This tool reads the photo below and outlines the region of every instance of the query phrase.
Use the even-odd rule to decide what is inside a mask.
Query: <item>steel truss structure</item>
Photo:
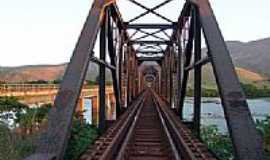
[[[187,83],[190,75],[190,71],[194,69],[194,116],[192,124],[194,135],[200,137],[201,104],[202,67],[206,64],[212,64],[222,103],[229,132],[233,143],[234,153],[236,159],[243,160],[264,160],[263,145],[262,139],[256,130],[245,96],[238,79],[232,61],[215,17],[208,0],[190,0],[185,3],[181,13],[177,21],[173,21],[158,13],[157,9],[172,1],[173,0],[167,0],[152,8],[149,8],[134,0],[128,0],[132,3],[144,9],[143,13],[126,22],[124,21],[114,0],[95,0],[87,18],[70,62],[65,73],[59,92],[55,100],[55,107],[53,107],[49,115],[49,123],[47,133],[43,135],[39,143],[36,153],[26,159],[31,160],[35,159],[42,160],[63,159],[71,129],[72,119],[90,61],[99,64],[100,68],[99,78],[99,127],[102,131],[106,131],[105,102],[105,68],[110,69],[112,74],[114,92],[116,100],[116,114],[118,119],[125,110],[125,106],[127,106],[138,96],[141,91],[139,88],[139,72],[138,68],[144,61],[156,61],[160,65],[161,71],[160,75],[155,78],[150,78],[159,74],[154,71],[148,79],[156,80],[154,90],[165,98],[172,107],[173,103],[175,107],[175,111],[179,116],[179,121],[183,119],[183,108],[186,95]],[[135,21],[150,13],[153,14],[167,22],[163,24],[147,24],[135,23]],[[100,57],[95,57],[93,50],[98,34],[100,37]],[[202,56],[201,45],[203,36],[204,36],[208,51],[206,57]],[[111,62],[106,62],[107,51]],[[131,36],[128,30],[135,30]],[[148,37],[152,37],[154,40],[144,40]],[[172,34],[168,34],[167,30],[171,30]],[[158,36],[161,32],[164,36]],[[141,36],[136,37],[140,32]]]

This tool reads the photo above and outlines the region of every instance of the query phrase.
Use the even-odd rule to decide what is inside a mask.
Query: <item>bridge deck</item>
[[[164,126],[161,122],[161,118],[153,100],[154,97],[149,95],[146,99],[141,108],[138,118],[134,124],[135,125],[130,131],[130,136],[126,138],[127,145],[122,146],[124,153],[125,159],[136,160],[144,159],[145,160],[155,160],[159,159],[166,160],[172,159],[172,153],[168,138],[168,136],[164,130]]]
[[[120,160],[125,159],[136,160],[145,159],[143,160],[166,159],[188,159],[211,160],[216,158],[208,151],[207,147],[192,135],[191,131],[182,124],[174,113],[158,95],[149,89],[143,93],[132,103],[128,109],[107,131],[107,132],[98,139],[93,147],[92,147],[81,156],[81,160],[108,159],[115,159]]]

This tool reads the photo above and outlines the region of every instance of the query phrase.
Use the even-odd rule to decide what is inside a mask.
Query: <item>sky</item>
[[[69,61],[81,30],[92,3],[92,0],[0,0],[0,66],[13,66],[43,64],[57,64]],[[225,39],[228,40],[237,40],[246,42],[260,39],[270,37],[270,14],[269,10],[270,0],[261,0],[257,2],[253,0],[210,0],[214,11]],[[176,0],[165,7],[157,10],[162,14],[174,20],[178,17],[184,0]],[[137,15],[144,11],[138,7],[133,6],[126,0],[118,0],[117,2],[125,20]],[[137,0],[150,7],[163,0]],[[158,23],[159,19],[151,19],[151,17],[147,17],[137,22],[154,21]]]

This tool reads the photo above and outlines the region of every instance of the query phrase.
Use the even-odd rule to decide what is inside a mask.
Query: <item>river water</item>
[[[202,112],[201,121],[202,125],[216,125],[218,128],[220,132],[226,133],[227,131],[227,127],[226,122],[224,118],[224,113],[222,108],[220,99],[218,98],[202,98]],[[270,115],[270,98],[262,98],[260,99],[252,99],[248,100],[249,107],[251,112],[254,119],[260,120],[265,119],[267,115]],[[184,119],[187,120],[192,120],[193,114],[193,98],[188,98],[185,100],[184,113]],[[86,99],[88,100],[85,100],[85,107],[86,111],[84,114],[84,116],[87,122],[91,124],[92,122],[92,104],[90,99]],[[116,113],[112,113],[110,114],[114,114]]]
[[[224,133],[228,131],[227,128],[226,122],[224,118],[224,114],[220,99],[218,98],[202,98],[202,114],[201,121],[202,125],[215,125],[218,127],[219,131]],[[250,110],[255,121],[256,120],[261,120],[266,118],[266,116],[270,115],[270,98],[262,98],[260,99],[249,99],[248,102]],[[184,119],[187,120],[191,120],[193,116],[193,99],[191,98],[187,98],[185,102],[184,113]]]
[[[228,131],[227,128],[226,121],[225,121],[223,109],[219,98],[202,98],[202,106],[201,121],[202,125],[206,125],[207,126],[212,125],[216,125],[218,128],[220,132],[225,133]],[[255,120],[260,120],[264,119],[268,116],[270,116],[270,96],[269,98],[251,99],[248,100],[249,107],[251,112],[254,119]],[[184,106],[184,119],[188,121],[191,121],[193,117],[193,98],[188,97],[190,98],[186,98]],[[84,109],[85,107],[84,117],[89,124],[93,124],[93,118],[92,120],[93,115],[92,110],[92,103],[91,99],[84,99]],[[107,111],[107,117],[110,118],[115,117],[115,111],[116,110],[112,109]],[[3,121],[4,116],[15,115],[12,113],[8,114],[0,114],[0,120],[2,120]],[[11,126],[15,122],[11,119],[7,121],[4,121],[5,122]],[[112,112],[113,113],[108,113],[108,112]]]

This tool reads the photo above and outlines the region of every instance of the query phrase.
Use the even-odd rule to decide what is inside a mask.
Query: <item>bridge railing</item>
[[[39,92],[54,91],[59,89],[59,84],[1,84],[0,87],[0,96],[13,95],[13,93],[19,93],[20,96],[22,94],[20,93],[33,92]],[[98,92],[98,86],[83,85],[83,91],[87,92],[89,91],[94,92]],[[112,86],[107,86],[106,88],[106,92],[113,92],[113,90]]]
[[[15,92],[19,92],[36,91],[51,90],[58,89],[59,87],[59,85],[53,84],[1,84],[0,87],[0,93]]]

